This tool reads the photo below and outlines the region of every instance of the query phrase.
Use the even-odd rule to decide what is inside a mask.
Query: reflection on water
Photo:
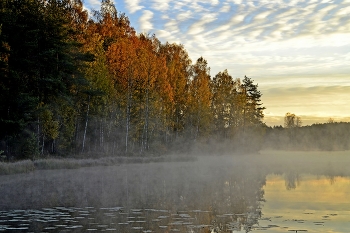
[[[88,207],[84,208],[64,207],[56,207],[52,208],[45,208],[38,210],[24,210],[0,211],[0,231],[13,231],[52,232],[80,232],[95,231],[99,232],[103,231],[116,232],[230,232],[241,229],[242,225],[241,221],[246,217],[244,214],[236,216],[233,214],[216,215],[216,219],[208,223],[207,220],[214,219],[211,211],[194,210],[188,211],[180,211],[173,213],[168,210],[146,209],[134,209],[124,212],[124,208],[120,207],[106,208],[100,208]]]
[[[348,199],[350,192],[350,179],[346,177],[339,177],[332,172],[331,176],[309,175],[291,170],[278,174],[272,169],[255,160],[221,157],[219,158],[202,158],[197,162],[177,163],[132,164],[108,167],[84,168],[75,170],[39,171],[29,174],[2,176],[0,180],[0,231],[13,232],[29,231],[34,232],[85,232],[89,231],[130,232],[231,232],[286,232],[294,230],[306,230],[310,232],[347,232],[350,227],[350,203]]]
[[[112,167],[90,168],[60,171],[37,171],[32,174],[9,176],[4,176],[0,183],[0,193],[3,197],[0,201],[0,207],[7,210],[0,213],[0,230],[7,230],[25,229],[29,231],[63,231],[84,232],[88,231],[142,232],[220,232],[249,231],[258,227],[258,220],[261,215],[260,202],[263,198],[263,187],[265,183],[265,177],[259,170],[247,163],[223,157],[219,160],[215,158],[204,158],[197,162],[179,163],[133,164]]]
[[[350,203],[349,199],[350,189],[350,177],[345,177],[306,175],[298,175],[297,182],[295,177],[288,174],[282,175],[268,175],[265,188],[265,197],[266,201],[262,210],[264,220],[259,220],[259,224],[263,226],[270,224],[276,225],[276,228],[269,229],[269,232],[285,232],[293,229],[306,230],[309,232],[349,232],[350,226]],[[290,189],[293,185],[294,189]]]
[[[295,189],[300,183],[301,179],[299,174],[295,172],[288,172],[284,174],[285,180],[285,185],[287,190]]]

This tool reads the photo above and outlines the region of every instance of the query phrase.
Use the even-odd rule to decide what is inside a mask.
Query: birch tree
[[[189,102],[188,125],[192,138],[196,139],[202,136],[208,136],[210,131],[211,119],[211,108],[210,110],[211,102],[211,97],[212,97],[210,85],[210,69],[207,65],[207,61],[203,58],[201,56],[193,66],[193,78],[190,82],[189,89]]]

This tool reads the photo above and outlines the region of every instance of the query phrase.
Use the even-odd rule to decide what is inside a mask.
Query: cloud
[[[226,13],[230,11],[231,10],[231,6],[227,4],[226,3],[223,7],[222,5],[222,8],[220,8],[219,12],[224,13]]]
[[[140,2],[140,0],[128,0],[123,2],[127,3],[126,4],[127,8],[130,13],[134,13],[139,10],[143,9],[144,7],[139,4]]]
[[[291,87],[287,87],[280,82],[280,85],[273,87],[269,87],[263,88],[263,94],[262,101],[267,110],[274,113],[267,114],[265,120],[268,121],[273,121],[279,118],[283,121],[283,117],[286,112],[291,112],[297,115],[302,115],[302,118],[309,119],[308,123],[315,123],[317,117],[319,122],[324,122],[331,117],[337,117],[340,119],[350,119],[350,114],[342,109],[346,109],[348,105],[347,101],[350,91],[350,86],[328,85],[306,87],[299,87],[295,84],[290,84]],[[304,78],[296,78],[295,82],[300,84],[304,82]],[[313,81],[317,85],[317,81]]]
[[[85,0],[84,5],[86,7],[88,8],[86,9],[92,9],[96,10],[100,8],[101,2],[102,1],[96,0]]]
[[[193,62],[201,55],[208,61],[212,76],[227,68],[232,76],[241,78],[245,75],[259,81],[265,99],[269,97],[271,92],[276,91],[274,98],[266,99],[267,108],[270,112],[279,117],[284,115],[287,109],[283,107],[283,95],[291,96],[291,93],[283,89],[283,85],[308,87],[313,86],[322,86],[324,82],[328,85],[348,85],[350,54],[350,0],[272,0],[183,0],[179,1],[169,0],[152,0],[148,1],[134,0],[124,0],[128,17],[137,31],[155,33],[162,42],[172,42],[183,43]],[[318,102],[320,109],[328,114],[332,111],[344,117],[341,112],[328,105],[341,106],[345,109],[343,103],[332,103],[320,95],[320,100],[324,100],[323,104]],[[301,114],[304,110],[308,115],[313,113],[308,110],[313,109],[315,115],[321,114],[319,110],[311,108],[302,108],[303,100],[294,100],[288,99],[288,104],[297,108],[295,114]],[[329,84],[329,80],[333,80],[336,75],[344,75],[348,78],[346,82]],[[282,88],[283,93],[268,88],[269,85]],[[324,89],[317,88],[309,92],[328,92]],[[85,0],[91,4],[99,5],[98,0]],[[349,99],[349,95],[341,94],[343,99]],[[295,91],[306,98],[303,92]],[[350,90],[338,89],[342,93]],[[277,106],[282,106],[280,113]]]
[[[254,18],[254,20],[266,20],[268,16],[272,14],[274,11],[272,10],[264,10],[266,11],[261,11],[256,14]]]
[[[159,11],[163,12],[168,10],[169,8],[169,1],[171,0],[152,0],[153,4],[152,3],[152,8]]]
[[[176,18],[177,18],[178,21],[183,21],[187,20],[191,18],[192,13],[189,9],[188,11],[185,11],[178,14]]]
[[[151,22],[152,19],[154,14],[153,12],[148,10],[144,10],[142,15],[139,20],[140,28],[142,32],[148,32],[153,29],[153,24]]]
[[[216,20],[217,18],[217,13],[213,13],[209,14],[205,14],[200,20],[195,23],[191,25],[188,31],[188,34],[192,35],[194,34],[198,34],[204,31],[205,29],[205,25]]]
[[[348,6],[341,8],[337,13],[337,15],[349,15],[350,13],[350,6]]]
[[[166,30],[166,31],[171,32],[173,34],[175,34],[180,31],[180,30],[178,26],[178,22],[175,20],[170,20],[164,25]]]
[[[214,6],[219,4],[219,0],[210,0],[208,1],[212,4],[210,5],[214,5]]]
[[[244,15],[238,14],[236,15],[235,15],[231,18],[231,22],[236,23],[242,23],[245,17]]]

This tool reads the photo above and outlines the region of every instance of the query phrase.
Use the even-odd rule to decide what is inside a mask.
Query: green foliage
[[[0,161],[4,161],[8,158],[7,157],[4,153],[3,155],[4,151],[2,150],[0,150]]]
[[[19,139],[18,143],[23,149],[10,150],[22,154],[25,158],[32,150],[31,142],[35,139],[38,145],[40,137],[44,146],[46,140],[56,140],[59,135],[59,126],[60,113],[49,109],[42,111],[37,107],[42,105],[56,107],[60,99],[68,100],[72,98],[72,91],[82,77],[79,71],[85,56],[80,50],[80,45],[75,39],[76,33],[71,26],[71,1],[61,1],[51,0],[47,1],[19,0],[10,0],[1,2],[1,8],[3,12],[0,17],[2,46],[1,55],[2,61],[6,61],[6,69],[1,69],[0,93],[0,110],[5,113],[0,116],[0,126],[3,130],[0,136],[0,140],[10,137]],[[22,132],[36,133],[35,137]]]
[[[19,155],[24,159],[29,159],[33,160],[39,156],[39,148],[37,142],[36,135],[33,133],[28,132],[24,132],[20,137],[19,141],[16,147],[17,150]]]

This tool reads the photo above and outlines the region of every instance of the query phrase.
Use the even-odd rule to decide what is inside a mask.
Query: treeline
[[[350,122],[328,122],[330,123],[318,124],[314,124],[310,126],[282,127],[283,126],[267,127],[266,132],[264,143],[264,148],[270,149],[285,150],[318,150],[327,151],[346,150],[350,150],[350,139],[349,135],[350,129]]]
[[[93,12],[92,17],[85,11],[81,0],[2,0],[0,4],[0,75],[0,152],[8,157],[21,158],[32,158],[53,154],[57,155],[98,154],[118,155],[141,154],[158,154],[181,150],[187,150],[196,143],[203,143],[207,145],[209,141],[228,141],[231,146],[236,149],[245,147],[246,138],[251,141],[250,150],[257,150],[262,140],[262,129],[263,109],[260,102],[261,93],[250,78],[233,79],[226,70],[211,77],[207,61],[201,57],[193,64],[183,46],[178,44],[162,43],[153,35],[138,34],[130,24],[127,15],[118,13],[111,0],[102,0],[101,9]],[[257,135],[253,141],[252,133]]]

